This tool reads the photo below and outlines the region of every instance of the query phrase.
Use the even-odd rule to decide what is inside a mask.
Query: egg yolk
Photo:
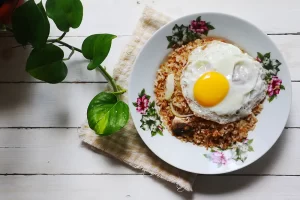
[[[206,72],[197,80],[194,86],[193,93],[194,91],[194,97],[198,103],[202,106],[207,107],[211,107],[216,105],[222,101],[226,96],[229,90],[229,82],[226,78],[225,76],[218,72]]]

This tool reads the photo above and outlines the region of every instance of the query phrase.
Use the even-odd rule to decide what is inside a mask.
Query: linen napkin
[[[193,183],[196,178],[196,174],[189,173],[176,168],[166,163],[155,155],[143,142],[135,128],[132,120],[130,117],[128,125],[120,131],[110,136],[101,137],[96,135],[93,130],[91,130],[86,121],[79,130],[80,137],[84,143],[86,143],[106,154],[122,161],[131,166],[170,182],[176,184],[178,188],[181,188],[187,191],[192,191],[192,187]],[[147,40],[162,26],[168,22],[170,18],[159,12],[149,7],[146,6],[132,36],[131,40],[122,53],[118,62],[114,69],[113,76],[118,84],[127,89],[128,87],[128,80],[136,57]],[[128,104],[127,92],[121,98]]]

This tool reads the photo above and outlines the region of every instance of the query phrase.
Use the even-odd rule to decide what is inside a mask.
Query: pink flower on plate
[[[212,162],[216,163],[220,165],[225,165],[227,162],[227,160],[223,152],[214,152],[211,154],[211,158]]]
[[[149,105],[149,101],[146,96],[147,95],[143,95],[142,97],[137,98],[137,103],[136,101],[137,105],[137,109],[136,107],[137,112],[142,113],[140,114],[145,114],[147,110]]]
[[[274,95],[278,95],[280,91],[282,82],[283,81],[276,76],[273,76],[269,84],[267,92],[270,97]]]
[[[202,34],[209,30],[207,26],[207,23],[204,21],[199,21],[193,20],[190,25],[189,28],[192,31],[196,33],[198,33]]]
[[[256,60],[261,63],[262,63],[262,60],[258,57],[257,56]]]

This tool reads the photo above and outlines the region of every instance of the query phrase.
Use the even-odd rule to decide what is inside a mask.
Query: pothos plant
[[[129,117],[129,109],[127,104],[120,100],[119,96],[127,91],[117,84],[114,79],[110,76],[102,65],[110,50],[112,41],[117,36],[110,34],[96,34],[88,36],[82,44],[81,48],[75,47],[63,41],[64,38],[71,29],[75,29],[79,27],[83,18],[83,7],[80,0],[47,0],[44,8],[42,2],[36,4],[34,0],[29,0],[15,9],[11,17],[11,25],[3,25],[1,26],[12,32],[17,42],[24,46],[32,46],[32,50],[27,60],[26,67],[26,71],[35,78],[49,83],[54,84],[61,82],[66,78],[68,71],[65,61],[70,59],[75,51],[82,53],[84,57],[90,61],[87,67],[88,71],[98,68],[102,74],[107,80],[112,87],[113,91],[107,92],[102,92],[95,96],[90,103],[87,110],[87,117],[90,128],[100,135],[109,135],[119,130],[127,124]],[[63,33],[60,37],[53,39],[49,38],[50,27],[49,18],[53,20],[57,27]],[[59,46],[64,46],[70,49],[70,55],[65,59],[64,52]]]

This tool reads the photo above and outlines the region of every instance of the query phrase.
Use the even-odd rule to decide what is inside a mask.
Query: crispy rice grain
[[[197,117],[193,116],[189,118],[190,124],[195,130],[191,133],[186,133],[179,135],[174,134],[171,129],[173,119],[175,117],[171,110],[170,103],[172,103],[175,110],[182,115],[192,114],[192,113],[182,93],[180,82],[180,78],[185,65],[188,61],[189,54],[197,47],[202,45],[205,46],[207,42],[213,40],[213,38],[207,38],[203,40],[195,40],[195,41],[176,49],[170,53],[164,63],[160,67],[157,73],[154,90],[156,97],[156,102],[161,117],[169,131],[177,138],[185,142],[190,142],[207,148],[212,147],[218,147],[223,149],[227,148],[236,142],[241,142],[248,137],[248,132],[254,129],[257,121],[256,115],[260,113],[262,109],[262,103],[253,109],[253,113],[245,118],[228,124],[220,124]],[[165,95],[165,85],[166,79],[170,73],[174,73],[175,85],[175,90],[173,94],[171,102],[164,99]]]

